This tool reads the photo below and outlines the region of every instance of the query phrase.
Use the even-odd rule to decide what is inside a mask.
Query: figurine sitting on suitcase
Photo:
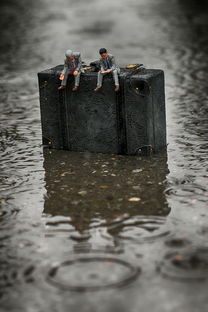
[[[113,55],[109,54],[105,48],[101,48],[99,51],[101,57],[99,61],[101,70],[98,73],[97,87],[93,90],[96,91],[96,92],[100,90],[101,90],[102,86],[103,76],[107,74],[112,73],[114,79],[115,85],[115,92],[117,92],[120,90],[119,83],[118,74],[120,73],[120,69],[116,64],[115,59]]]
[[[59,78],[62,82],[61,81],[61,86],[57,89],[61,90],[66,88],[67,81],[69,74],[73,75],[75,78],[75,84],[72,90],[73,91],[77,91],[79,87],[80,80],[80,76],[82,71],[82,67],[81,54],[80,52],[74,52],[71,50],[67,50],[65,54],[66,58],[65,57],[64,68]]]

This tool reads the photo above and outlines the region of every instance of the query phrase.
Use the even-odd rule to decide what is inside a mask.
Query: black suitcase
[[[90,70],[86,71],[81,76],[80,87],[76,93],[71,91],[74,83],[74,79],[71,75],[68,80],[66,90],[57,91],[60,84],[59,76],[64,66],[60,66],[38,73],[40,94],[41,121],[42,125],[43,144],[59,149],[65,149],[75,151],[83,151],[107,153],[126,154],[149,153],[152,151],[158,151],[166,146],[166,128],[165,105],[164,82],[164,74],[162,70],[144,69],[122,69],[119,76],[121,91],[116,94],[112,74],[104,76],[103,86],[102,90],[98,92],[93,91],[97,83],[97,72]]]

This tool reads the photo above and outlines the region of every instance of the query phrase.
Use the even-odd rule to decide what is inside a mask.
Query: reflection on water
[[[208,149],[207,140],[208,111],[207,100],[207,51],[207,1],[171,0],[168,4],[163,0],[87,1],[61,0],[37,0],[29,5],[25,0],[15,1],[9,0],[0,2],[0,26],[2,31],[0,46],[1,75],[0,80],[1,134],[0,147],[1,151],[0,246],[0,301],[2,311],[80,311],[84,312],[129,311],[191,311],[207,310],[207,226],[208,179],[207,162]],[[82,51],[83,59],[87,62],[98,58],[97,51],[102,46],[106,46],[116,55],[120,64],[143,63],[148,67],[165,69],[166,78],[166,91],[168,143],[167,152],[160,153],[150,158],[67,152],[69,151],[42,150],[39,105],[36,72],[62,63],[64,50],[71,48]]]
[[[160,154],[151,158],[131,157],[111,155],[66,152],[52,150],[44,150],[44,159],[45,177],[47,193],[45,197],[44,211],[47,230],[47,235],[57,235],[57,233],[64,232],[74,240],[80,241],[87,240],[92,236],[91,232],[96,228],[98,229],[107,228],[107,232],[105,236],[112,239],[119,236],[127,236],[132,239],[135,237],[142,239],[148,236],[149,232],[160,232],[160,227],[166,222],[164,217],[170,212],[164,193],[166,185],[165,179],[168,172],[166,152]],[[131,233],[126,234],[131,230]]]
[[[44,150],[44,161],[46,188],[47,190],[44,207],[44,212],[48,214],[55,215],[71,216],[73,219],[80,218],[81,214],[85,218],[91,219],[98,217],[109,222],[116,218],[125,214],[134,215],[167,215],[169,212],[164,192],[165,188],[165,179],[168,172],[167,165],[167,158],[165,152],[151,158],[131,157],[116,155],[107,155],[57,151],[55,150]],[[135,197],[136,202],[130,200]]]

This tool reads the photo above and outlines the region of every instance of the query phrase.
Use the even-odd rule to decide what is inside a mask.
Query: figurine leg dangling
[[[72,74],[73,76],[73,73],[71,73],[68,71],[67,70],[65,74],[63,78],[63,75],[62,77],[60,76],[61,81],[62,79],[61,86],[57,89],[60,90],[65,89],[66,87],[67,81],[69,74]],[[80,78],[81,72],[78,72],[77,75],[74,75],[75,80],[75,84],[73,88],[72,89],[73,92],[77,91],[79,87],[80,82]]]
[[[74,76],[75,80],[75,85],[72,90],[73,92],[77,91],[79,87],[80,81],[81,72],[78,72],[77,75]]]
[[[115,92],[118,92],[120,90],[119,83],[118,75],[118,71],[116,69],[112,71],[113,76],[115,84]]]
[[[102,74],[100,70],[98,73],[97,83],[97,87],[93,90],[96,91],[97,93],[97,91],[101,90],[102,86],[103,78],[104,74],[103,72]]]
[[[103,77],[105,75],[109,73],[102,73],[100,70],[98,73],[97,86],[94,90],[95,92],[100,91],[102,87]],[[118,71],[115,69],[116,70],[112,70],[111,72],[113,76],[115,84],[115,92],[118,92],[120,90],[119,83],[118,75]]]
[[[70,71],[66,70],[65,74],[61,74],[59,79],[61,80],[61,86],[57,89],[60,90],[67,88],[66,87],[67,80],[68,78],[69,72]]]

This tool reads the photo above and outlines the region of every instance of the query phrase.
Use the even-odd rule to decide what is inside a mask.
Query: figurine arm
[[[60,80],[64,80],[66,71],[68,67],[67,64],[66,59],[64,62],[64,67],[59,77]]]
[[[100,60],[99,59],[100,70],[101,72],[105,72],[105,69],[102,61]]]
[[[115,70],[117,66],[116,65],[115,59],[113,55],[111,59],[112,64],[111,71]]]
[[[101,68],[101,72],[105,72],[105,70],[102,64],[100,67]]]
[[[66,71],[68,67],[66,58],[64,62],[64,67],[62,71],[62,75],[65,75]]]
[[[76,69],[74,70],[79,72],[82,66],[81,53],[79,53],[78,58],[78,63]]]

